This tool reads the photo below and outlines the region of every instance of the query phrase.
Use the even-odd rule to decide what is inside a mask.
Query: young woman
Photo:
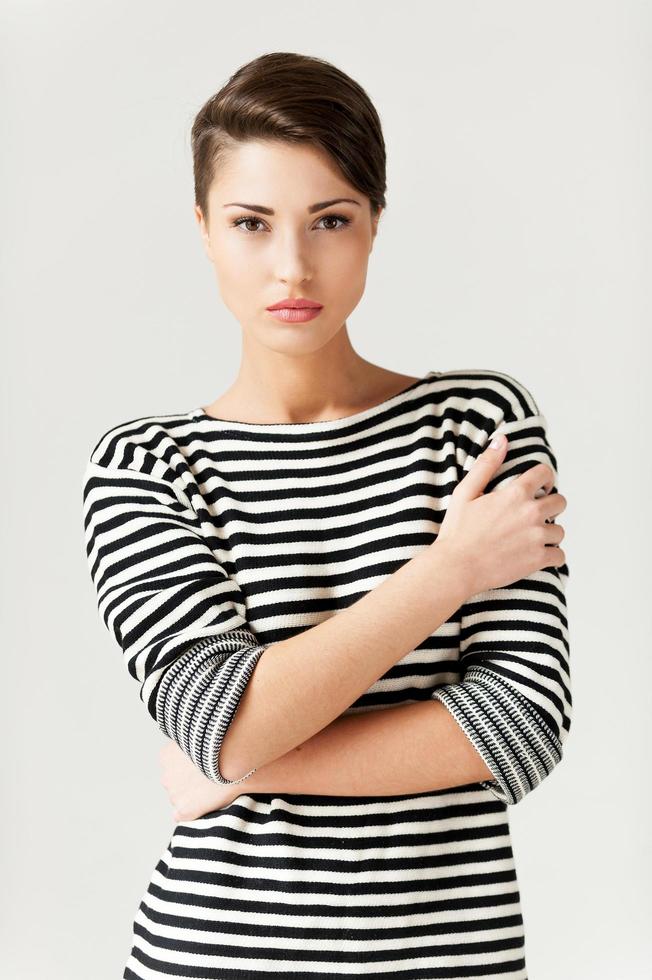
[[[177,822],[140,902],[124,977],[268,978],[272,973],[297,977],[526,977],[523,918],[506,809],[538,786],[560,760],[571,717],[563,528],[554,520],[565,508],[544,418],[528,388],[508,374],[477,368],[403,375],[365,360],[352,347],[347,320],[364,293],[367,268],[385,201],[385,149],[378,115],[362,87],[325,60],[274,52],[243,66],[197,115],[192,130],[197,221],[223,300],[242,328],[242,358],[232,387],[206,407],[124,421],[105,432],[91,452],[83,484],[88,560],[104,623],[115,636],[148,711],[168,739],[160,760]]]

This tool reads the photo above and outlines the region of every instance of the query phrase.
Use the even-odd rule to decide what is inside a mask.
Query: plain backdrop
[[[508,810],[520,885],[530,980],[639,980],[650,977],[650,656],[650,487],[649,402],[651,306],[652,8],[643,1],[483,2],[238,2],[4,0],[0,6],[2,113],[1,230],[3,538],[1,974],[9,980],[118,980],[130,949],[132,921],[149,877],[173,830],[172,808],[159,781],[158,753],[163,741],[98,613],[83,543],[81,477],[90,450],[107,427],[143,415],[186,411],[212,401],[232,383],[239,365],[241,328],[223,305],[194,220],[190,128],[195,113],[241,64],[267,51],[286,50],[325,57],[361,82],[380,112],[388,154],[388,205],[371,258],[365,297],[347,322],[355,349],[374,362],[409,375],[469,367],[506,371],[528,386],[546,417],[567,507],[564,516],[574,713],[563,761],[536,791]]]

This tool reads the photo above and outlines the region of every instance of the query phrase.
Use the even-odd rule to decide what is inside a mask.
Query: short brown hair
[[[373,213],[385,207],[386,173],[386,153],[379,116],[364,89],[340,69],[320,58],[289,52],[270,52],[262,55],[239,68],[222,88],[205,103],[195,117],[191,132],[194,178],[195,201],[208,221],[208,193],[220,162],[233,145],[252,139],[278,140],[295,143],[311,143],[329,154],[350,184],[367,196]]]

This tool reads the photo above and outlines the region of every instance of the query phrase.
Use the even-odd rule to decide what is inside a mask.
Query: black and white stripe
[[[208,778],[220,783],[219,751],[244,689],[266,647],[311,627],[355,602],[436,538],[451,492],[498,427],[509,435],[509,452],[488,493],[540,460],[557,469],[544,417],[524,384],[496,371],[469,369],[430,373],[381,405],[336,421],[293,424],[246,424],[212,419],[201,410],[136,419],[110,428],[93,449],[84,474],[83,495],[88,561],[102,619],[117,641],[146,708],[164,734],[174,739]],[[447,707],[486,762],[495,779],[411,796],[347,797],[242,792],[230,806],[176,825],[137,909],[132,948],[123,977],[268,978],[272,971],[288,977],[391,976],[401,972],[405,978],[526,976],[523,920],[506,810],[543,781],[560,760],[572,717],[565,594],[568,566],[544,569],[518,582],[473,596],[450,619],[381,677],[348,710],[347,714],[436,698]]]

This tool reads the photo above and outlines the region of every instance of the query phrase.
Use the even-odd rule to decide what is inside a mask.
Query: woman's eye
[[[321,221],[338,221],[343,223],[336,227],[330,227],[325,230],[337,231],[341,228],[345,227],[351,223],[351,219],[350,219],[343,215],[333,214],[328,214],[319,219]]]
[[[233,225],[237,227],[247,224],[251,223],[256,224],[262,224],[262,221],[260,219],[251,217],[243,217],[234,221]],[[248,231],[250,229],[245,229]]]
[[[322,229],[328,231],[338,231],[345,227],[351,223],[351,219],[343,215],[335,214],[328,214],[319,219],[318,223],[323,222],[340,222],[337,226],[330,225]],[[245,216],[237,219],[232,223],[234,227],[238,227],[243,226],[243,230],[248,234],[257,234],[258,231],[246,226],[255,225],[263,225],[261,219],[250,216]]]
[[[238,218],[238,220],[232,223],[237,226],[244,225],[254,224],[255,225],[262,225],[262,221],[258,218]],[[248,227],[245,231],[251,231]]]

